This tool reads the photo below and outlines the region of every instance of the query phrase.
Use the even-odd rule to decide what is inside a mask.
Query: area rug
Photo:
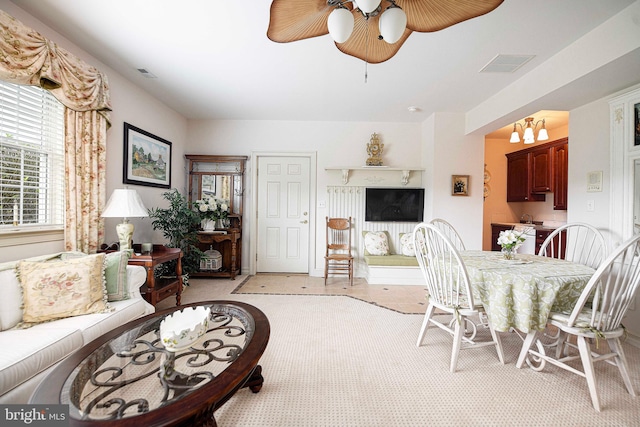
[[[270,341],[261,359],[265,381],[262,390],[256,395],[243,388],[214,414],[219,426],[412,426],[639,426],[640,398],[629,395],[615,367],[605,364],[595,365],[603,411],[599,413],[593,409],[585,379],[548,365],[541,373],[528,368],[516,369],[515,364],[522,341],[514,334],[502,333],[506,365],[499,364],[495,350],[491,346],[461,351],[457,373],[449,373],[451,339],[444,331],[429,329],[422,347],[415,345],[423,315],[404,314],[343,296],[273,295],[231,293],[239,284],[203,280],[194,282],[183,295],[185,302],[208,299],[228,299],[242,301],[256,306],[268,316],[271,328]],[[635,389],[640,391],[640,349],[624,344]]]

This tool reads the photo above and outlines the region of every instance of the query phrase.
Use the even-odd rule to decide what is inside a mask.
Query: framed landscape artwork
[[[127,184],[132,184],[155,187],[166,188],[170,188],[171,184],[171,151],[172,143],[168,141],[136,127],[125,122],[124,125],[124,161],[123,182]]]
[[[468,196],[469,175],[452,175],[452,196]]]

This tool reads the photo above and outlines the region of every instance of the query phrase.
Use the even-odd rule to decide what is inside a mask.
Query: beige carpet
[[[486,347],[461,352],[457,373],[451,374],[448,369],[451,345],[449,337],[440,330],[430,329],[426,337],[426,345],[417,349],[415,343],[423,315],[404,314],[345,296],[232,294],[244,278],[240,277],[234,281],[193,279],[183,295],[184,303],[214,299],[229,299],[247,302],[261,309],[271,321],[271,339],[261,361],[265,382],[261,392],[255,395],[247,389],[241,390],[215,413],[220,427],[241,426],[513,426],[640,426],[640,398],[628,395],[615,367],[603,363],[596,365],[603,410],[600,414],[592,408],[585,380],[549,365],[543,372],[514,368],[521,341],[515,334],[502,334],[506,364],[501,366],[493,349]],[[634,387],[640,392],[640,349],[625,345]],[[173,302],[168,299],[161,302],[158,308],[168,307]]]

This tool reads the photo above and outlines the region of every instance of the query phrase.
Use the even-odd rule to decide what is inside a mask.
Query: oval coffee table
[[[258,309],[248,304],[232,301],[206,301],[169,309],[130,322],[92,341],[60,363],[37,388],[29,403],[44,404],[69,404],[69,426],[152,426],[195,425],[216,426],[214,411],[227,401],[239,388],[248,387],[255,393],[261,390],[263,379],[258,362],[266,347],[271,332],[267,317]],[[178,351],[168,351],[159,339],[159,326],[162,319],[177,310],[197,306],[211,307],[208,331],[188,348]]]

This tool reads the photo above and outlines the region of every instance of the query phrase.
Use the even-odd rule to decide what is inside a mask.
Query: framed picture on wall
[[[469,175],[452,175],[452,196],[469,196]]]
[[[165,188],[167,189],[171,187],[171,153],[172,143],[168,141],[136,127],[125,122],[124,125],[124,149],[123,182],[127,184],[132,184],[155,187]]]

